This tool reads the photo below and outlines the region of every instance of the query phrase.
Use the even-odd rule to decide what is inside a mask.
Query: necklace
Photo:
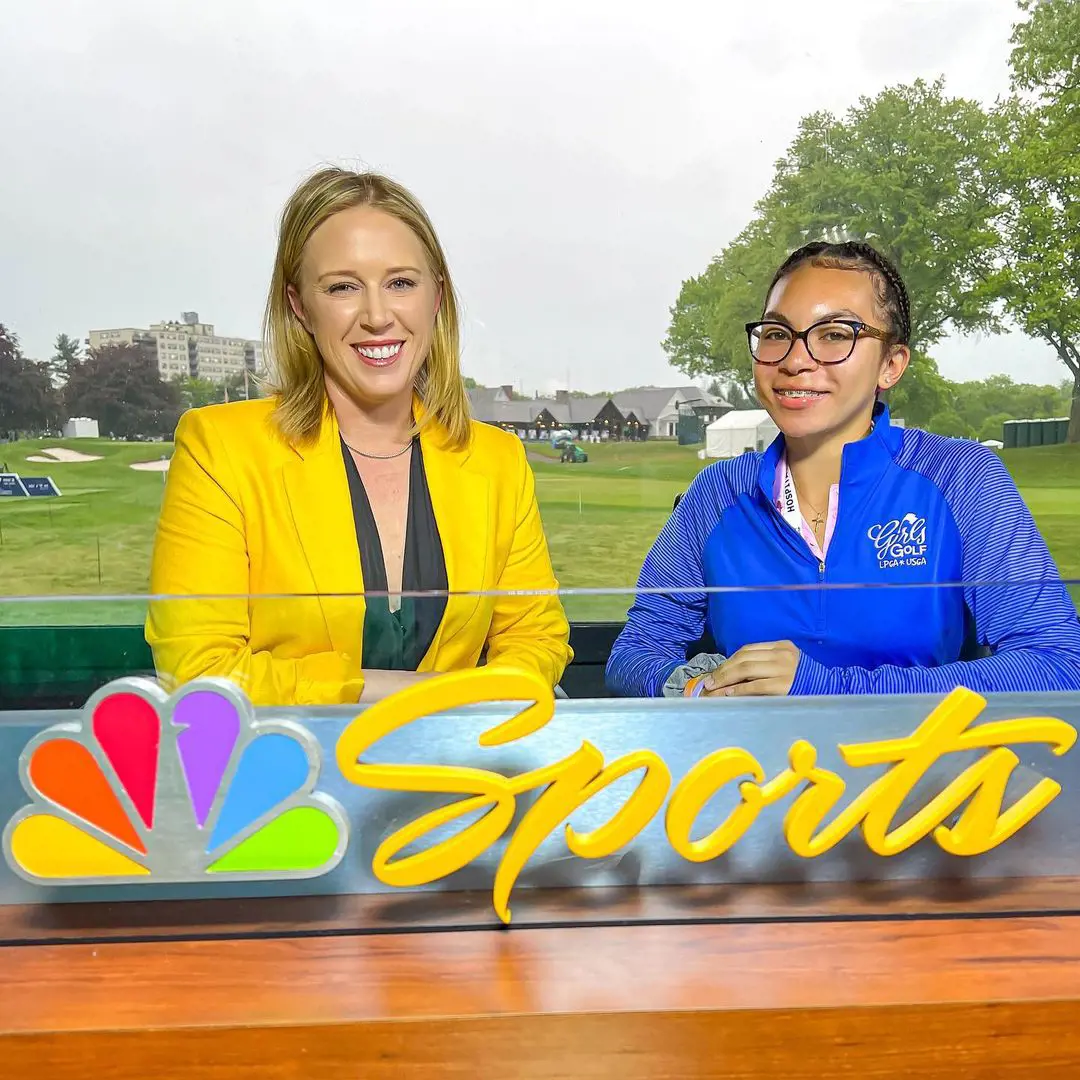
[[[812,529],[816,535],[823,527],[825,520],[825,513],[819,510],[804,497],[803,501],[815,515],[810,521]]]
[[[401,450],[388,454],[374,454],[365,452],[358,449],[353,446],[342,436],[342,441],[348,449],[360,456],[368,459],[381,460],[389,460],[397,458],[406,453],[412,446],[412,439]]]
[[[810,521],[812,528],[815,533],[823,526],[826,516],[825,512],[820,510],[815,506],[804,496],[802,496],[802,500],[815,515]],[[874,431],[874,424],[872,421],[870,425],[862,438],[869,436]]]

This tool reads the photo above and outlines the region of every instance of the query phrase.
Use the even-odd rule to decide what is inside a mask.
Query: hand
[[[702,696],[754,696],[787,695],[791,689],[801,654],[798,648],[790,641],[750,644],[742,647],[704,678]]]
[[[419,672],[377,669],[363,669],[364,686],[359,698],[359,702],[365,704],[379,701],[420,681],[436,677],[441,672]]]

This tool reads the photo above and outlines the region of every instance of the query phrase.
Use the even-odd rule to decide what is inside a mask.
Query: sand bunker
[[[132,463],[129,467],[134,470],[141,471],[156,471],[163,472],[168,471],[170,464],[170,459],[164,459],[162,460]]]
[[[64,448],[50,448],[42,450],[40,455],[28,456],[26,460],[37,463],[75,463],[101,460],[101,456],[87,455],[80,452]]]

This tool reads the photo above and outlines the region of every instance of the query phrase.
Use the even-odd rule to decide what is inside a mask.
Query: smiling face
[[[905,346],[891,346],[864,333],[859,335],[848,360],[835,364],[818,364],[810,355],[803,341],[796,341],[784,359],[775,367],[754,362],[754,375],[758,398],[787,439],[839,437],[845,442],[861,438],[869,427],[877,391],[890,388],[898,381],[907,365],[909,353]],[[802,263],[778,282],[769,295],[762,319],[782,323],[799,332],[827,320],[853,320],[881,330],[889,330],[888,317],[877,300],[872,273],[862,269],[833,269]],[[815,345],[813,349],[823,355],[826,350]]]
[[[288,286],[288,298],[293,311],[314,339],[322,357],[326,380],[358,405],[372,407],[412,395],[415,379],[429,355],[441,293],[420,240],[405,223],[394,216],[368,206],[357,206],[338,212],[322,223],[305,244],[298,284]]]

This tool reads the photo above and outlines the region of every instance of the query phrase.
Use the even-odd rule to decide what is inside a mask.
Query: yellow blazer
[[[146,634],[160,678],[174,685],[205,675],[227,676],[243,688],[254,703],[265,705],[355,703],[362,692],[364,588],[349,489],[335,416],[329,409],[317,442],[303,449],[290,444],[270,421],[274,401],[258,399],[186,411],[179,423],[154,546]],[[450,596],[433,641],[418,670],[441,672],[477,666],[486,648],[486,661],[532,669],[554,687],[572,657],[567,619],[557,595],[474,595],[485,590],[552,590],[557,589],[535,496],[533,475],[518,437],[474,421],[469,448],[459,451],[446,446],[441,426],[432,421],[423,427],[420,439],[433,507],[444,548]]]

